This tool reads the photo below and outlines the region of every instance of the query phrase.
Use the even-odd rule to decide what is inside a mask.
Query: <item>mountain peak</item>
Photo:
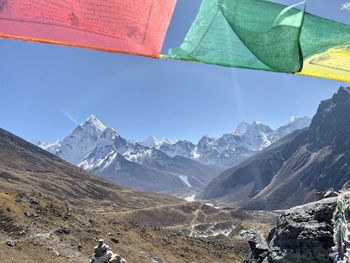
[[[233,135],[240,136],[246,133],[248,129],[250,126],[250,124],[246,122],[241,122],[237,127],[233,133]]]
[[[146,140],[154,141],[155,142],[159,141],[154,135],[150,135]]]
[[[140,145],[145,146],[151,148],[158,148],[163,144],[169,144],[171,145],[176,143],[177,141],[177,140],[166,138],[159,139],[152,135],[150,135],[145,141],[141,142],[139,142]]]
[[[242,136],[250,132],[252,132],[256,130],[260,130],[259,131],[268,133],[272,131],[272,129],[261,121],[255,120],[250,124],[246,122],[243,122],[238,125],[236,129],[233,133],[233,135],[240,136]]]
[[[160,145],[160,140],[158,140],[155,136],[151,135],[146,139],[146,140],[140,143],[141,145],[151,148],[157,147],[158,145],[159,143]]]
[[[257,126],[261,126],[265,125],[262,121],[256,120],[255,121],[254,120],[252,124]]]
[[[346,147],[350,145],[348,138],[348,134],[350,133],[350,126],[348,125],[350,121],[349,109],[350,107],[350,87],[340,87],[338,91],[331,99],[323,101],[321,103],[316,114],[313,119],[310,128],[310,133],[313,139],[314,145],[317,145],[318,147],[322,147],[326,145],[332,145],[338,148]]]
[[[332,98],[323,102],[331,102],[332,106],[334,107],[337,105],[345,104],[349,104],[350,96],[350,87],[340,87],[337,92],[337,93],[334,94]]]
[[[338,91],[338,94],[350,96],[350,87],[340,87]]]
[[[93,127],[100,131],[104,131],[107,127],[94,115],[91,115],[86,119],[87,120],[80,125],[82,127]]]

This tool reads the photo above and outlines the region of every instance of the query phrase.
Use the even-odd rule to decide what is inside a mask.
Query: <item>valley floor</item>
[[[186,202],[170,205],[163,205],[151,208],[122,211],[116,211],[112,209],[101,208],[101,210],[83,210],[64,202],[54,200],[37,193],[0,193],[0,254],[1,262],[7,263],[70,262],[88,262],[89,258],[93,251],[97,239],[102,238],[111,246],[113,251],[121,255],[130,263],[156,262],[173,263],[199,262],[204,263],[242,262],[248,253],[246,230],[254,229],[267,235],[277,217],[272,213],[252,212],[248,213],[240,210],[228,208],[218,210],[208,205],[197,202]]]

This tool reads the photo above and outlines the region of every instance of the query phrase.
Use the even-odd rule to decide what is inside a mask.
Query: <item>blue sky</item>
[[[313,116],[320,101],[330,97],[343,83],[328,80],[274,73],[235,69],[202,64],[177,61],[160,60],[80,49],[0,39],[0,127],[8,130],[26,139],[36,139],[48,142],[59,140],[65,136],[80,122],[87,118],[90,114],[94,114],[107,125],[114,128],[124,137],[135,140],[142,140],[152,134],[158,137],[167,137],[197,141],[202,135],[219,136],[234,129],[240,121],[262,120],[273,127],[286,123],[292,115],[299,116]],[[179,0],[163,51],[179,45],[192,22],[200,4],[200,0]],[[341,7],[348,1],[342,0],[309,0],[307,11],[350,24],[350,11]]]

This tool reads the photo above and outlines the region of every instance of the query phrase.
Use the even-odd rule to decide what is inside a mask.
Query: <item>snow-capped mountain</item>
[[[172,157],[177,156],[181,156],[192,159],[196,159],[196,152],[195,154],[196,146],[192,142],[184,140],[180,140],[174,144],[169,144],[163,143],[159,148],[161,151]]]
[[[274,131],[262,122],[256,121],[252,123],[241,123],[234,132],[226,134],[217,139],[205,136],[201,138],[197,145],[185,140],[176,141],[165,139],[158,140],[154,137],[150,137],[144,143],[137,143],[123,138],[113,129],[106,126],[92,114],[88,119],[73,130],[71,134],[66,137],[61,141],[50,144],[38,142],[33,143],[71,163],[112,180],[121,185],[148,191],[160,191],[175,194],[197,191],[204,188],[214,177],[227,167],[232,167],[258,152],[288,134],[298,129],[306,127],[310,124],[310,119],[306,117],[293,119],[290,123]]]
[[[224,140],[224,145],[228,143],[232,143],[234,140],[237,146],[238,147],[242,147],[247,149],[251,151],[259,151],[269,146],[271,143],[269,136],[273,131],[271,128],[260,121],[255,121],[251,124],[245,123],[241,123],[237,128],[232,134],[227,134],[220,138],[220,140]]]
[[[272,138],[276,137],[278,139],[277,140],[284,137],[289,134],[295,131],[296,130],[302,129],[310,126],[312,120],[308,117],[295,117],[293,115],[290,121],[287,125],[281,127],[274,131],[272,135],[271,136]]]
[[[40,144],[37,145],[52,153],[73,164],[77,165],[81,163],[87,155],[93,151],[98,145],[106,144],[107,145],[111,143],[113,139],[112,136],[117,136],[114,130],[109,129],[105,126],[92,114],[86,121],[73,130],[73,132],[62,141],[51,144]]]
[[[168,138],[164,138],[160,139],[157,138],[152,135],[145,140],[146,141],[140,142],[139,143],[139,144],[146,147],[159,149],[159,147],[163,144],[169,144],[171,145],[176,143],[177,141],[173,139]]]
[[[74,129],[72,133],[59,142],[48,144],[36,142],[37,145],[69,162],[87,170],[103,176],[122,185],[148,191],[159,191],[176,193],[176,189],[189,188],[193,190],[204,188],[210,180],[218,174],[220,170],[213,167],[208,167],[193,160],[179,156],[171,157],[155,148],[149,148],[128,140],[120,136],[114,129],[107,127],[93,115],[84,122]]]
[[[238,125],[235,131],[224,135],[218,139],[206,136],[202,137],[196,145],[188,141],[179,141],[174,144],[168,144],[164,143],[158,148],[171,157],[178,155],[195,160],[204,164],[211,165],[215,165],[223,167],[231,167],[237,164],[258,152],[264,149],[273,143],[296,130],[308,127],[311,123],[311,119],[307,117],[302,117],[300,118],[293,118],[290,123],[275,130],[272,129],[260,121],[255,121],[251,124],[244,122]]]

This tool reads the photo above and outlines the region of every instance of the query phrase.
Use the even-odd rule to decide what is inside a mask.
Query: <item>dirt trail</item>
[[[193,237],[195,232],[195,227],[199,224],[196,224],[196,223],[198,219],[199,214],[202,210],[202,209],[205,204],[203,203],[199,206],[198,207],[194,213],[194,218],[191,220],[189,228],[191,229],[190,236],[191,237]],[[206,216],[204,213],[205,220],[204,218],[204,223],[206,220]]]
[[[105,213],[110,213],[114,215],[125,215],[132,214],[136,212],[147,211],[151,211],[157,209],[167,208],[168,209],[173,207],[175,208],[182,205],[188,205],[189,202],[185,201],[181,202],[180,202],[173,204],[168,204],[153,206],[145,208],[137,209],[130,209],[126,211],[124,211],[116,212],[115,209],[113,209],[109,210],[104,208],[101,210],[97,210],[95,209],[91,210],[91,212],[102,211]]]

